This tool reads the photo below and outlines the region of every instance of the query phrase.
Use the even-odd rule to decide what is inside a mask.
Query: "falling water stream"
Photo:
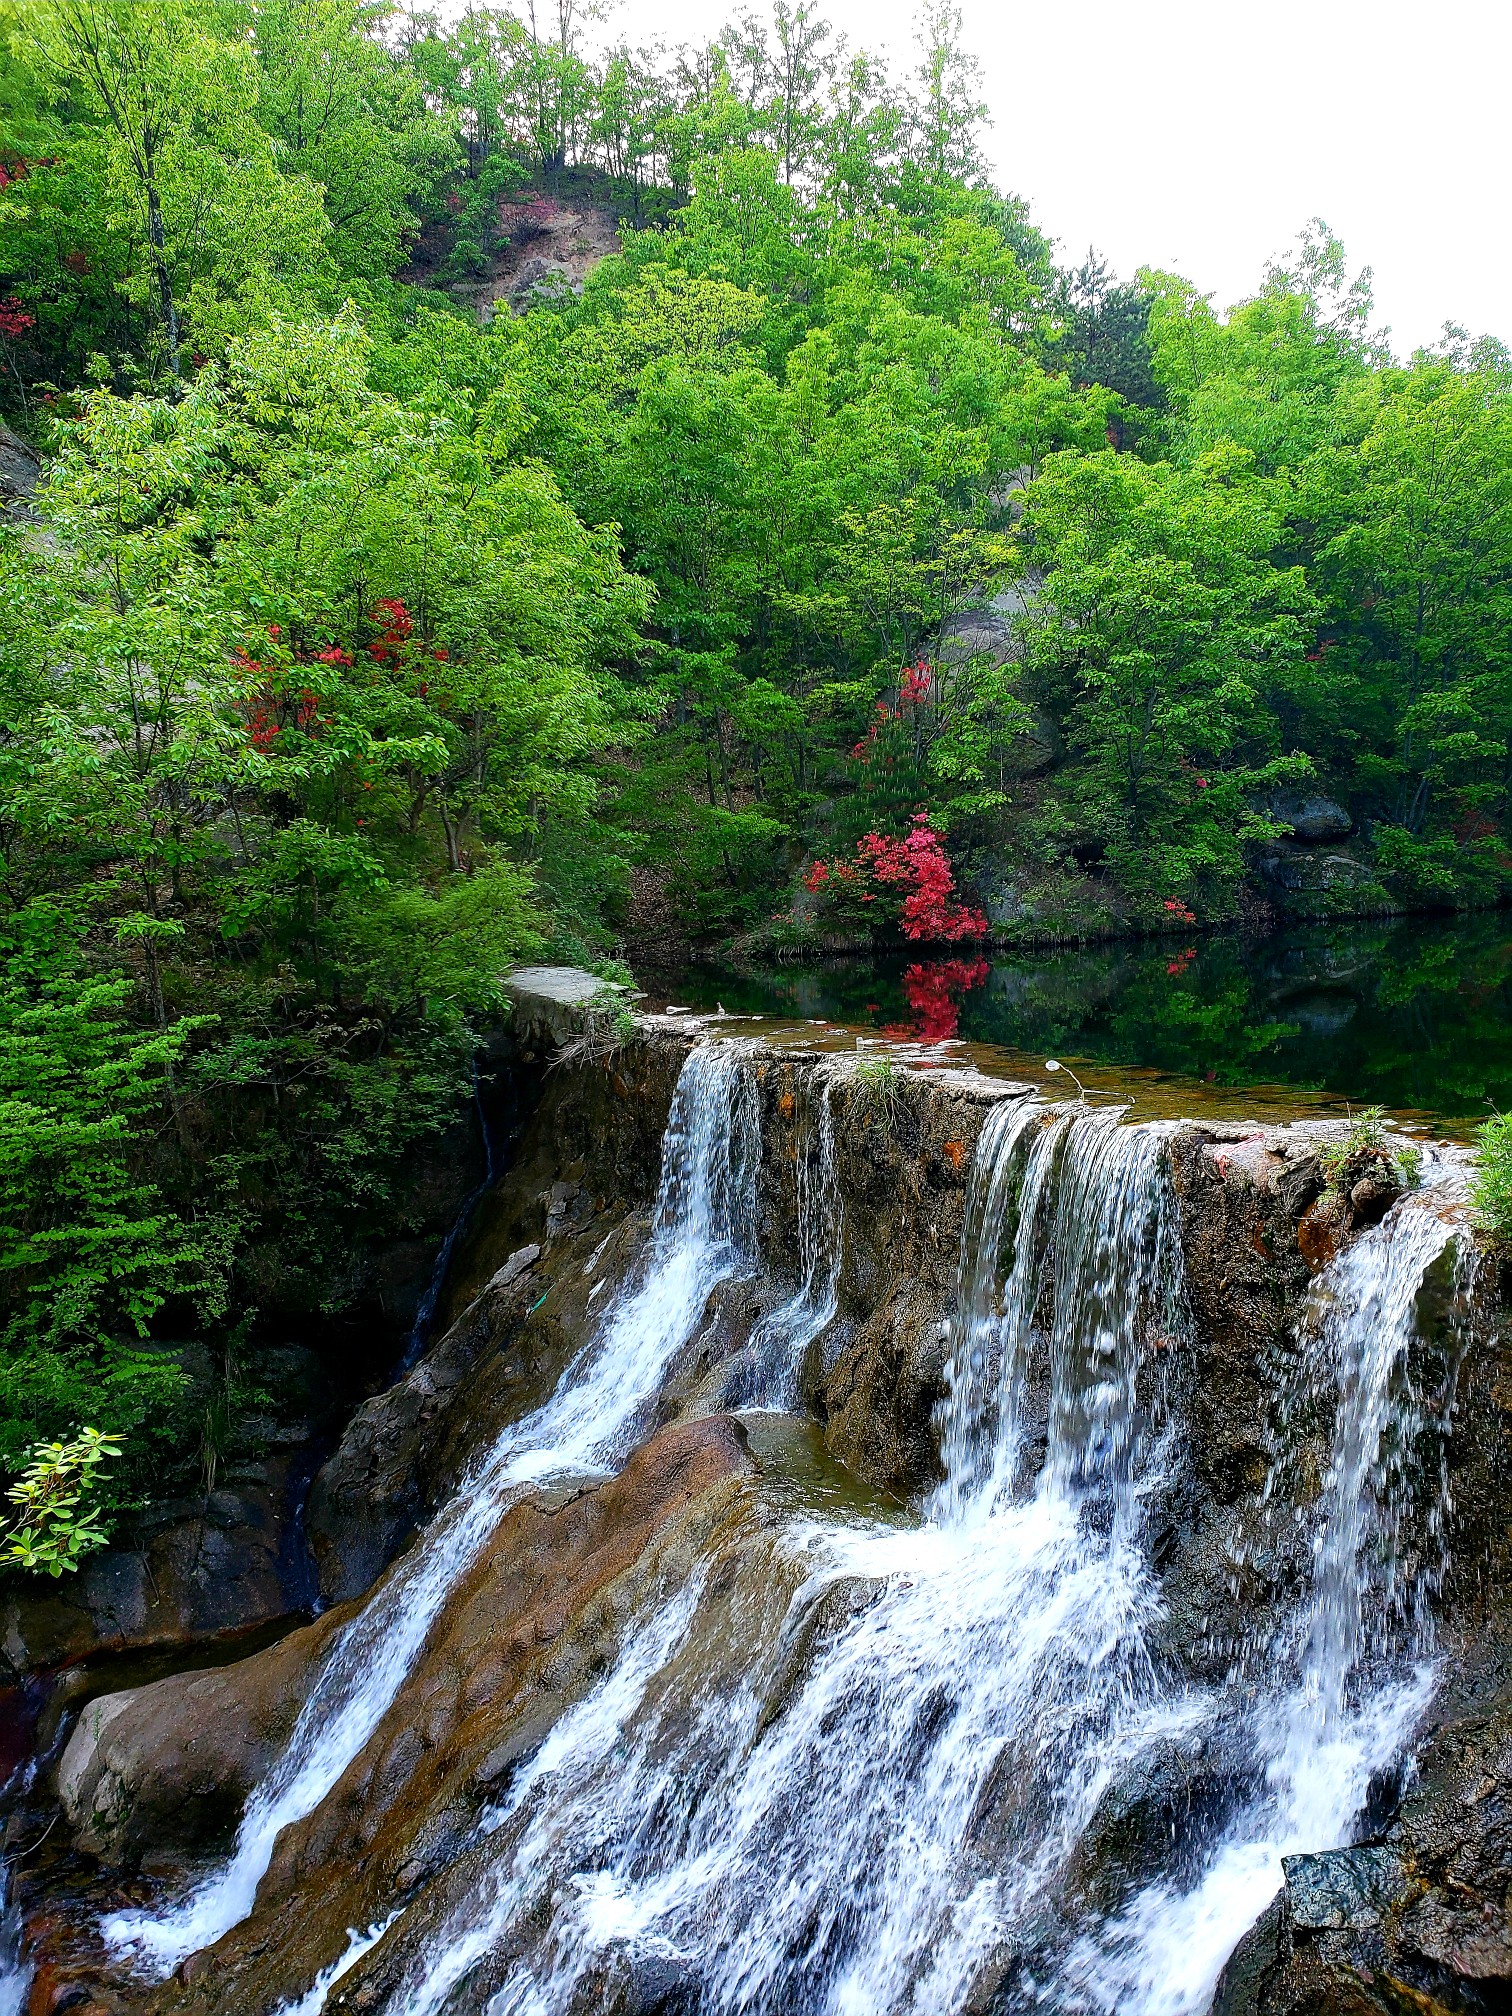
[[[392,1705],[446,1597],[475,1557],[522,1484],[565,1474],[608,1474],[672,1359],[693,1332],[717,1283],[753,1265],[752,1228],[760,1140],[754,1078],[747,1047],[726,1042],[694,1047],[679,1076],[664,1141],[661,1178],[649,1250],[639,1280],[610,1307],[600,1328],[543,1406],[503,1431],[467,1483],[337,1637],[304,1705],[285,1751],[249,1801],[230,1860],[186,1898],[163,1911],[117,1913],[103,1923],[106,1939],[161,1975],[248,1916],[280,1831],[319,1806]]]
[[[0,2016],[23,2016],[31,1977],[31,1970],[22,1956],[20,1918],[10,1894],[9,1870],[0,1863]]]
[[[1334,1456],[1316,1515],[1315,1572],[1268,1687],[1202,1690],[1169,1671],[1153,1649],[1162,1611],[1146,1516],[1178,1450],[1154,1368],[1185,1323],[1164,1129],[1022,1102],[997,1107],[983,1132],[968,1203],[950,1391],[941,1428],[947,1474],[917,1527],[798,1514],[748,1566],[745,1598],[708,1616],[685,1586],[629,1638],[620,1661],[483,1825],[495,1851],[487,1874],[409,1961],[387,2016],[428,2016],[475,2007],[490,1954],[520,1955],[486,1997],[487,2016],[558,2016],[586,1976],[613,1963],[679,1981],[701,2012],[954,2013],[987,1982],[1003,2007],[1193,2016],[1206,2006],[1225,1956],[1279,1885],[1281,1854],[1346,1841],[1373,1774],[1399,1756],[1430,1686],[1425,1640],[1371,1642],[1372,1591],[1390,1547],[1377,1490],[1420,1285],[1454,1228],[1410,1203],[1358,1243],[1320,1287],[1304,1358],[1335,1381]],[[1262,1761],[1175,1875],[1101,1900],[1082,1863],[1104,1802],[1142,1763],[1195,1749],[1223,1716],[1239,1714]]]
[[[1406,1199],[1323,1275],[1302,1324],[1293,1375],[1331,1419],[1331,1459],[1309,1517],[1313,1570],[1278,1636],[1220,1687],[1194,1684],[1160,1651],[1164,1611],[1151,1514],[1182,1453],[1165,1380],[1187,1326],[1165,1127],[1020,1098],[993,1107],[971,1172],[941,1445],[945,1476],[915,1523],[823,1506],[756,1515],[717,1576],[700,1569],[647,1606],[605,1675],[561,1720],[480,1823],[472,1878],[422,1934],[369,1926],[294,2008],[315,2016],[331,1983],[378,1944],[403,1956],[380,2004],[387,2016],[563,2016],[586,1978],[615,1966],[672,1985],[703,2016],[952,2016],[966,2004],[1140,2016],[1201,2016],[1226,1956],[1279,1886],[1282,1854],[1348,1842],[1374,1776],[1399,1760],[1431,1690],[1430,1564],[1397,1544],[1406,1506],[1433,1469],[1431,1422],[1407,1370],[1421,1288],[1456,1227],[1424,1203]],[[522,1482],[614,1465],[718,1281],[751,1268],[759,1126],[751,1061],[736,1044],[695,1048],[676,1091],[649,1258],[548,1403],[502,1435],[472,1480],[334,1645],[284,1756],[250,1802],[232,1861],[176,1908],[113,1918],[107,1934],[161,1972],[247,1915],[279,1829],[316,1807],[391,1706],[448,1591]],[[841,1242],[830,1081],[814,1073],[798,1169],[802,1278],[794,1297],[759,1325],[751,1405],[792,1405],[798,1363],[836,1312]],[[1224,1799],[1151,1871],[1110,1882],[1095,1853],[1107,1803],[1146,1773],[1220,1742],[1247,1762]]]
[[[795,1294],[762,1319],[752,1337],[744,1403],[752,1407],[790,1408],[796,1405],[801,1359],[809,1343],[826,1328],[836,1314],[841,1263],[842,1217],[839,1209],[833,1098],[837,1079],[821,1062],[802,1076],[795,1164],[800,1279]]]

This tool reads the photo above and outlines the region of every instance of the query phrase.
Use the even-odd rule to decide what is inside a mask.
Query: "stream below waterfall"
[[[364,1928],[286,2016],[316,2016],[337,1979],[392,1944],[385,2016],[567,2016],[585,1979],[609,1965],[706,2016],[950,2016],[967,2009],[1201,2016],[1227,1955],[1280,1886],[1282,1856],[1348,1843],[1374,1786],[1400,1766],[1433,1686],[1432,1547],[1400,1543],[1406,1511],[1439,1489],[1442,1411],[1424,1406],[1408,1372],[1421,1287],[1460,1229],[1440,1198],[1408,1195],[1319,1275],[1299,1327],[1281,1419],[1325,1424],[1329,1451],[1301,1538],[1310,1567],[1283,1619],[1235,1650],[1224,1681],[1192,1678],[1170,1649],[1154,1516],[1182,1462],[1183,1420],[1169,1377],[1187,1322],[1164,1123],[1125,1124],[1119,1113],[1006,1097],[990,1111],[971,1168],[940,1436],[943,1481],[913,1513],[836,1482],[790,1419],[804,1352],[835,1315],[842,1241],[827,1071],[814,1070],[798,1171],[800,1274],[791,1297],[758,1325],[737,1402],[769,1479],[731,1552],[664,1587],[625,1633],[613,1663],[563,1715],[480,1819],[466,1883],[417,1931],[404,1911]],[[318,1807],[400,1695],[433,1621],[510,1502],[544,1480],[608,1475],[623,1460],[718,1284],[756,1267],[760,1133],[750,1046],[717,1040],[691,1049],[673,1100],[648,1254],[543,1406],[507,1428],[372,1601],[336,1637],[281,1758],[251,1797],[231,1858],[176,1902],[108,1917],[106,1939],[158,1978],[248,1916],[280,1831]],[[1151,1787],[1173,1787],[1183,1824],[1140,1830]],[[1293,1526],[1305,1515],[1278,1486],[1293,1450],[1277,1447],[1274,1517]]]

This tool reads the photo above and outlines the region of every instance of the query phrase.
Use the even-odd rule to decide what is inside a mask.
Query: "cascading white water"
[[[104,1920],[104,1937],[152,1973],[167,1974],[183,1957],[212,1943],[248,1915],[280,1831],[315,1810],[359,1752],[392,1704],[450,1590],[472,1562],[522,1483],[562,1474],[601,1474],[618,1459],[674,1355],[688,1341],[717,1283],[752,1266],[755,1180],[760,1153],[759,1113],[748,1045],[721,1041],[694,1047],[680,1072],[663,1146],[661,1176],[650,1245],[639,1281],[609,1309],[596,1335],[567,1369],[547,1403],[503,1431],[469,1480],[334,1643],[309,1693],[285,1751],[248,1802],[231,1859],[186,1898],[160,1912],[124,1911]]]
[[[20,1917],[11,1893],[9,1871],[0,1863],[0,2016],[21,2016],[25,2008],[32,1977],[32,1969],[25,1961],[22,1951]]]
[[[760,1321],[751,1341],[752,1370],[746,1403],[752,1407],[789,1408],[795,1404],[803,1353],[836,1316],[842,1251],[843,1219],[839,1204],[833,1100],[835,1077],[823,1064],[817,1064],[801,1079],[800,1120],[795,1166],[800,1282],[794,1295]]]
[[[1150,1440],[1136,1417],[1136,1374],[1145,1337],[1170,1322],[1180,1275],[1170,1226],[1162,1130],[1121,1128],[1113,1116],[1022,1107],[993,1116],[985,1157],[1027,1160],[1033,1185],[977,1173],[968,1246],[1011,1242],[1015,1304],[995,1316],[996,1268],[969,1259],[946,1447],[970,1458],[945,1481],[921,1529],[799,1519],[777,1544],[810,1572],[793,1600],[784,1639],[795,1644],[832,1598],[852,1592],[837,1629],[821,1626],[776,1715],[766,1699],[782,1646],[711,1643],[690,1668],[705,1676],[698,1699],[671,1687],[641,1706],[639,1724],[597,1765],[533,1776],[514,1802],[492,1875],[440,1931],[387,2004],[391,2016],[437,2016],[474,1965],[548,1896],[555,1900],[549,1935],[488,2004],[492,2016],[555,2016],[606,1944],[690,1965],[708,2011],[952,2012],[985,1962],[1007,1946],[1074,1849],[1103,1793],[1133,1756],[1190,1723],[1201,1707],[1166,1691],[1146,1646],[1157,1603],[1140,1536]],[[1043,1360],[1049,1379],[1049,1447],[1031,1492],[1013,1496],[1030,1357]],[[959,1418],[993,1385],[998,1397],[990,1438]],[[1049,1336],[1033,1332],[1043,1264],[1054,1270]]]
[[[1373,1778],[1399,1761],[1432,1693],[1430,1591],[1438,1564],[1428,1561],[1404,1582],[1398,1539],[1405,1499],[1417,1474],[1442,1475],[1417,1444],[1426,1427],[1441,1434],[1443,1422],[1424,1422],[1406,1371],[1424,1279],[1460,1228],[1427,1200],[1407,1198],[1336,1260],[1317,1281],[1306,1313],[1296,1386],[1305,1394],[1330,1386],[1335,1401],[1331,1459],[1315,1518],[1313,1575],[1281,1644],[1268,1647],[1263,1673],[1253,1677],[1244,1741],[1263,1767],[1257,1792],[1239,1808],[1192,1884],[1154,1883],[1115,1920],[1084,1937],[1070,1956],[1059,2006],[1122,2016],[1195,2016],[1206,2006],[1228,1953],[1280,1888],[1282,1856],[1347,1845]]]
[[[337,1960],[323,1969],[309,1990],[295,2001],[284,2003],[272,2016],[321,2016],[331,1989],[375,1946],[401,1914],[397,1912],[366,1928],[353,1928],[349,1931],[347,1946]]]

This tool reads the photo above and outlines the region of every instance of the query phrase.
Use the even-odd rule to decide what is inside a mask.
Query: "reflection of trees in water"
[[[903,1038],[935,1043],[956,1035],[1017,1049],[1085,1056],[1101,1063],[1162,1070],[1234,1086],[1266,1079],[1385,1105],[1466,1117],[1512,1106],[1512,916],[1495,913],[1455,919],[1405,919],[1312,927],[1256,940],[1221,934],[964,958],[846,960],[777,975],[689,976],[701,1000],[852,1021]]]
[[[903,972],[902,984],[909,1011],[908,1022],[886,1027],[885,1034],[928,1044],[951,1040],[959,1031],[962,995],[986,982],[991,969],[987,958],[980,956],[973,959],[956,958],[914,963]]]

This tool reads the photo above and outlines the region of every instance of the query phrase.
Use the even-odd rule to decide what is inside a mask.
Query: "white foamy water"
[[[1426,1275],[1461,1229],[1427,1200],[1408,1198],[1332,1263],[1316,1284],[1305,1317],[1298,1385],[1305,1393],[1331,1388],[1334,1407],[1331,1459],[1316,1517],[1312,1587],[1265,1663],[1273,1676],[1248,1715],[1248,1739],[1263,1768],[1259,1789],[1237,1812],[1193,1885],[1158,1883],[1143,1891],[1118,1919],[1081,1940],[1071,1956],[1060,2006],[1121,2016],[1201,2016],[1234,1945],[1280,1890],[1283,1856],[1349,1845],[1373,1778],[1400,1761],[1433,1691],[1431,1618],[1426,1599],[1437,1564],[1429,1561],[1404,1587],[1397,1541],[1406,1497],[1429,1459],[1416,1447],[1426,1423],[1408,1375],[1407,1356],[1417,1332],[1417,1303]]]
[[[397,1696],[440,1609],[524,1483],[562,1474],[604,1472],[618,1460],[674,1355],[688,1341],[716,1284],[753,1266],[754,1191],[760,1144],[755,1087],[747,1045],[713,1042],[691,1050],[679,1077],[663,1147],[661,1178],[649,1251],[639,1281],[610,1307],[599,1330],[541,1408],[504,1430],[470,1479],[337,1638],[313,1684],[284,1753],[249,1800],[231,1858],[186,1898],[159,1911],[114,1913],[101,1926],[107,1940],[153,1974],[166,1975],[187,1955],[211,1944],[250,1913],[280,1831],[314,1811],[360,1751]]]
[[[710,2016],[953,2016],[986,1975],[1009,2007],[1191,2016],[1206,2008],[1224,1959],[1278,1887],[1282,1854],[1347,1842],[1374,1775],[1400,1758],[1431,1689],[1424,1605],[1404,1600],[1392,1546],[1423,1414],[1404,1372],[1422,1283],[1455,1228],[1414,1202],[1356,1244],[1317,1285],[1297,1377],[1334,1395],[1331,1462],[1317,1506],[1312,1584],[1267,1660],[1270,1682],[1240,1690],[1190,1688],[1162,1667],[1151,1649],[1162,1615],[1145,1514],[1175,1452],[1155,1373],[1185,1321],[1163,1129],[1017,1103],[993,1111],[972,1174],[950,1389],[941,1426],[947,1473],[918,1529],[794,1519],[774,1542],[778,1562],[802,1576],[778,1630],[761,1624],[759,1567],[746,1603],[749,1639],[733,1644],[727,1622],[675,1609],[676,1660],[650,1679],[658,1627],[646,1628],[627,1657],[616,1736],[520,1783],[491,1876],[410,1962],[387,2016],[441,2016],[487,1953],[550,1916],[488,2003],[489,2016],[557,2016],[595,1966],[686,1972]],[[1236,1753],[1259,1763],[1185,1880],[1164,1879],[1056,1924],[1105,1800],[1140,1765],[1207,1737],[1239,1708]]]
[[[546,1866],[557,1898],[548,1937],[489,2004],[491,2016],[544,2016],[567,2007],[579,1976],[611,1947],[644,1964],[690,1966],[709,2011],[952,2011],[1067,1863],[1104,1794],[1134,1757],[1193,1726],[1204,1704],[1165,1688],[1147,1647],[1158,1604],[1143,1545],[1143,1499],[1158,1462],[1158,1423],[1138,1415],[1135,1378],[1144,1335],[1173,1321],[1178,1278],[1161,1129],[1123,1129],[1113,1117],[1010,1106],[991,1116],[974,1187],[946,1447],[964,1453],[919,1529],[795,1520],[777,1542],[788,1561],[808,1568],[777,1641],[733,1647],[719,1630],[690,1669],[710,1676],[691,1700],[679,1685],[651,1694],[628,1743],[565,1789],[549,1780],[529,1787],[489,1892],[462,1905],[387,2004],[392,2016],[434,2016],[480,1959],[541,1900]],[[1049,1447],[1029,1490],[1010,1492],[1026,1428],[1019,1402],[1033,1374],[1048,1386]],[[1043,1336],[1030,1320],[1046,1266],[1054,1279],[1053,1315]],[[977,1264],[979,1243],[989,1242],[1024,1297],[1005,1307],[996,1263]],[[799,1664],[774,1715],[768,1694],[787,1645]],[[990,1426],[959,1419],[991,1393]],[[1009,1163],[1010,1178],[994,1183],[987,1158]]]
[[[0,1863],[0,2016],[23,2016],[32,1979],[32,1970],[22,1954],[20,1915],[11,1894],[8,1868]]]

